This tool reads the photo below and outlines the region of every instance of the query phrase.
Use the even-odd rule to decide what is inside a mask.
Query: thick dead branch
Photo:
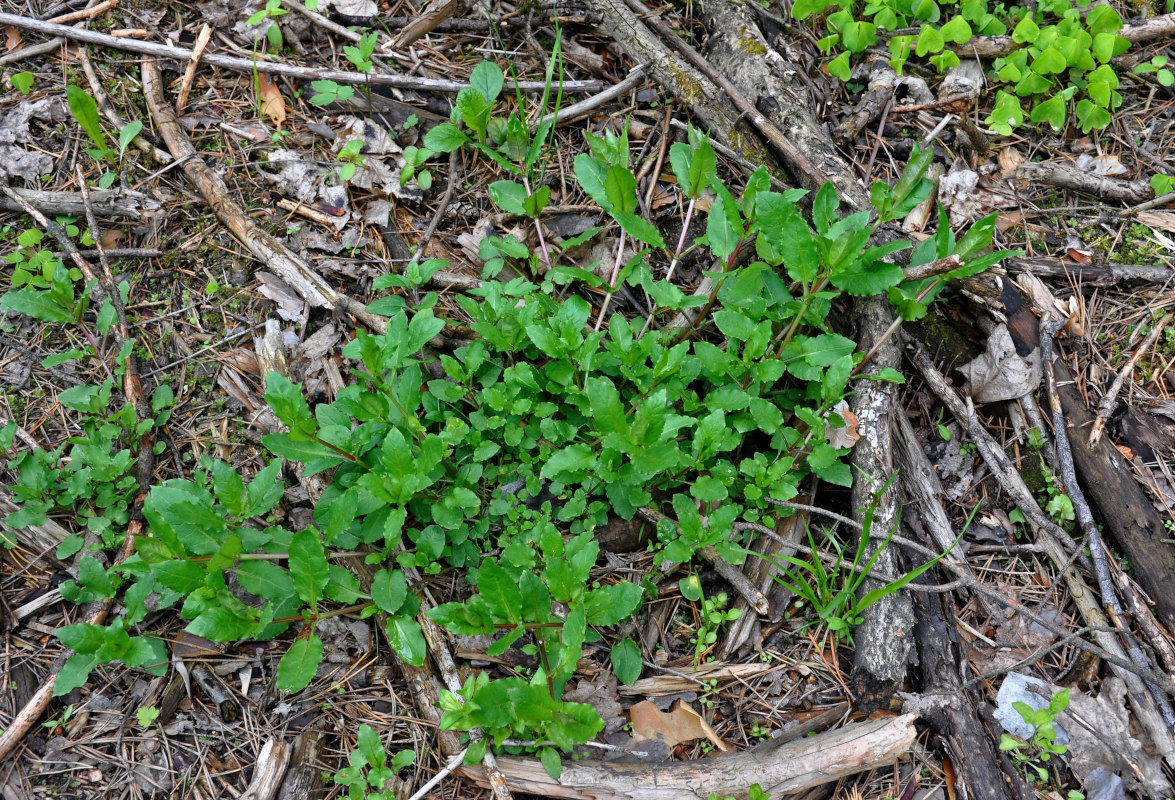
[[[137,220],[142,218],[142,212],[157,209],[159,204],[138,192],[111,189],[105,190],[95,189],[90,192],[94,213],[101,218],[125,218]],[[80,192],[48,191],[15,188],[11,190],[48,215],[82,217],[85,213],[85,206]],[[23,208],[15,199],[5,196],[0,198],[0,207],[10,211],[23,212]]]
[[[915,628],[923,686],[923,699],[940,699],[944,702],[940,709],[924,711],[923,716],[944,740],[955,764],[956,780],[967,790],[968,796],[990,800],[1001,798],[1012,800],[1034,796],[1018,773],[1013,781],[1005,783],[993,746],[992,738],[984,727],[970,698],[962,689],[960,673],[965,667],[965,658],[952,643],[959,641],[952,603],[937,595],[916,593],[913,599],[917,620]]]
[[[1032,184],[1043,184],[1071,190],[1106,199],[1119,201],[1131,204],[1137,204],[1154,197],[1154,191],[1147,180],[1141,179],[1127,181],[1099,175],[1060,163],[1038,163],[1028,162],[1019,166],[1016,171],[1016,177]]]
[[[850,402],[861,436],[851,454],[853,472],[852,501],[854,509],[862,510],[876,504],[871,530],[861,533],[870,537],[866,558],[872,557],[899,522],[895,488],[885,486],[894,473],[891,451],[891,412],[894,402],[893,383],[863,379],[858,384]],[[900,592],[883,598],[866,610],[863,622],[854,636],[857,646],[852,678],[860,705],[868,711],[884,706],[903,680],[910,661],[912,646],[913,610],[908,595]],[[858,298],[854,306],[860,332],[859,347],[868,351],[889,328],[894,318],[887,297]],[[863,373],[868,376],[886,368],[897,369],[901,364],[895,337],[889,337],[865,366]],[[879,571],[890,574],[902,574],[896,548],[886,547],[877,554],[875,565]],[[870,577],[862,588],[867,592],[881,586],[881,581]]]
[[[629,764],[565,760],[559,781],[553,780],[536,760],[502,756],[498,762],[512,790],[546,797],[579,800],[704,800],[712,794],[742,795],[750,784],[757,783],[772,796],[798,792],[847,775],[892,763],[907,750],[915,738],[914,715],[906,715],[852,724],[836,730],[779,745],[773,742],[754,749],[717,758],[662,764]],[[464,767],[458,772],[479,782],[484,781],[477,770]]]
[[[1004,260],[1003,266],[1010,273],[1026,273],[1043,278],[1073,279],[1085,285],[1103,287],[1132,283],[1163,283],[1175,278],[1175,269],[1165,265],[1131,265],[1098,263],[1083,264],[1052,258],[1020,258]]]
[[[895,83],[897,79],[896,73],[882,57],[873,62],[869,80],[869,88],[851,112],[833,132],[833,137],[841,147],[848,147],[864,127],[881,115],[883,109],[893,98]]]
[[[657,83],[694,112],[700,122],[718,140],[732,145],[754,162],[762,163],[765,154],[757,140],[735,130],[740,111],[715,83],[679,56],[670,51],[639,17],[629,9],[624,0],[591,0],[591,6],[601,17],[600,30],[614,41],[630,60],[637,64],[649,63],[651,75]]]

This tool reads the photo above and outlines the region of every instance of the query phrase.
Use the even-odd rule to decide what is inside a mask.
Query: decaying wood
[[[559,780],[552,779],[537,760],[503,756],[498,763],[513,790],[546,797],[578,800],[704,800],[714,793],[721,795],[741,795],[755,782],[773,797],[804,790],[855,773],[891,764],[906,752],[915,739],[914,715],[910,714],[847,725],[842,728],[780,745],[771,742],[754,749],[721,757],[684,762],[629,764],[565,760]],[[479,782],[483,781],[477,770],[465,767],[457,772]]]
[[[613,40],[633,63],[649,63],[652,77],[684,105],[692,110],[704,128],[708,129],[712,136],[741,150],[749,159],[762,163],[766,153],[754,137],[735,130],[739,112],[733,102],[708,78],[682,58],[671,52],[638,16],[630,10],[624,0],[591,0],[591,6],[600,16],[599,30]]]
[[[1041,547],[1060,573],[1070,597],[1086,625],[1092,628],[1091,637],[1102,650],[1118,662],[1107,661],[1112,671],[1125,681],[1132,710],[1168,764],[1175,765],[1175,745],[1141,677],[1123,666],[1131,663],[1118,637],[1110,631],[1109,622],[1096,600],[1096,593],[1090,591],[1074,567],[1071,555],[1077,547],[1071,540],[1063,546],[1062,540],[1070,538],[1045,516],[1023,480],[993,437],[979,425],[978,420],[938,370],[923,346],[904,335],[908,355],[932,391],[959,422],[966,427],[988,467],[1025,515]]]
[[[266,741],[257,757],[251,781],[239,800],[273,800],[280,787],[291,757],[291,749],[289,743],[271,737]]]
[[[892,410],[894,403],[894,384],[883,381],[864,380],[858,382],[851,400],[851,408],[857,419],[860,438],[850,456],[853,473],[852,500],[854,510],[862,511],[873,504],[875,508],[866,559],[876,555],[875,567],[881,572],[894,575],[903,573],[896,548],[882,546],[886,536],[893,532],[899,521],[895,489],[891,486],[882,489],[894,474],[891,451]],[[857,644],[851,680],[860,706],[868,710],[884,706],[903,681],[912,651],[913,609],[906,592],[900,592],[884,597],[865,610],[862,623],[853,636]],[[861,349],[869,351],[894,321],[892,309],[886,296],[856,298],[854,305]],[[891,336],[865,365],[864,375],[872,375],[883,369],[898,369],[901,361],[896,339]],[[868,578],[862,588],[866,592],[882,586],[876,578]]]
[[[1098,263],[1084,264],[1053,258],[1039,257],[1006,259],[1002,264],[1009,273],[1026,273],[1043,278],[1072,279],[1089,286],[1104,287],[1127,283],[1155,283],[1162,284],[1175,278],[1175,270],[1166,265],[1133,265]]]
[[[1075,191],[1106,199],[1119,201],[1131,204],[1137,204],[1154,197],[1154,191],[1147,179],[1138,179],[1130,181],[1099,175],[1060,163],[1045,163],[1025,162],[1016,168],[1016,177],[1031,184],[1042,184]]]
[[[51,518],[38,525],[31,525],[19,530],[13,528],[3,522],[3,518],[16,511],[20,508],[6,491],[0,490],[0,529],[6,542],[13,543],[18,542],[37,553],[44,553],[55,549],[71,533]]]
[[[957,783],[966,790],[968,796],[989,800],[1031,797],[1032,793],[1019,775],[1007,783],[1000,769],[992,739],[980,721],[969,696],[963,691],[960,673],[965,660],[958,645],[958,632],[954,620],[953,604],[942,596],[928,593],[915,593],[913,600],[917,621],[915,628],[923,686],[923,698],[942,699],[942,707],[935,710],[924,709],[922,715],[936,732],[945,739],[955,767]]]
[[[897,75],[885,59],[879,57],[872,62],[869,77],[869,87],[852,111],[833,132],[833,138],[842,147],[847,147],[867,124],[880,116],[887,103],[892,99]]]
[[[104,218],[123,218],[137,220],[142,218],[143,212],[157,209],[160,205],[143,194],[130,190],[94,189],[89,191],[95,215]],[[48,215],[82,217],[86,213],[81,192],[33,190],[13,187],[14,192]],[[24,208],[14,200],[7,197],[0,197],[0,207],[10,211],[23,212]]]
[[[187,157],[196,152],[180,126],[172,108],[165,102],[158,63],[152,58],[146,58],[142,67],[144,95],[160,133],[174,157],[183,160],[182,168],[220,220],[246,247],[260,261],[298,292],[313,308],[343,309],[373,330],[382,333],[386,331],[386,320],[368,312],[362,303],[335,290],[306,264],[302,258],[254,222],[230,196],[223,180],[200,159]]]
[[[793,82],[785,76],[792,68],[766,39],[759,26],[759,19],[752,5],[721,0],[703,0],[697,6],[709,32],[707,49],[710,67],[731,85],[722,87],[732,94],[741,113],[747,114],[798,183],[813,191],[829,180],[856,211],[867,209],[849,188],[859,185],[856,173],[837,152],[827,134],[805,103],[792,93]]]
[[[294,740],[287,770],[277,796],[277,800],[304,800],[311,797],[317,797],[322,785],[323,766],[319,761],[324,733],[318,730],[306,730],[299,734]]]

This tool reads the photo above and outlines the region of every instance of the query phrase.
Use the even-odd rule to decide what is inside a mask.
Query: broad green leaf
[[[585,608],[588,624],[604,626],[614,625],[632,615],[640,606],[644,591],[639,585],[625,581],[589,591],[585,598]]]
[[[665,244],[659,231],[645,219],[635,214],[614,209],[611,214],[623,230],[631,237],[650,246],[658,248],[664,248]]]
[[[635,177],[627,167],[616,165],[608,169],[604,179],[604,189],[611,211],[632,213],[637,210],[638,205],[635,193],[636,181]]]
[[[99,658],[95,655],[89,655],[75,654],[68,659],[58,673],[53,684],[53,697],[60,697],[84,685],[93,669],[99,664]]]
[[[388,618],[385,630],[389,642],[399,658],[413,666],[419,666],[423,664],[428,651],[419,623],[411,617],[400,615],[395,615]]]
[[[495,620],[504,622],[521,623],[521,597],[519,587],[506,571],[493,559],[484,559],[479,567],[477,589]]]
[[[573,169],[578,183],[585,193],[598,205],[606,211],[612,210],[612,205],[605,187],[605,180],[607,176],[607,171],[597,160],[586,154],[580,153],[573,162]]]
[[[487,61],[479,64],[472,72],[470,76],[470,85],[475,89],[491,104],[498,98],[504,83],[504,77],[502,71],[496,64]]]
[[[132,141],[138,136],[142,129],[143,125],[142,120],[133,120],[126,125],[120,130],[119,137],[119,152],[124,154]]]
[[[251,593],[277,602],[286,599],[295,593],[292,577],[283,569],[272,562],[262,560],[247,560],[240,563],[238,570],[238,580],[242,588]]]
[[[514,181],[506,180],[500,180],[489,185],[488,189],[491,200],[501,209],[509,213],[525,216],[526,212],[524,205],[527,197],[527,193],[522,185]]]
[[[971,27],[962,16],[955,16],[948,22],[941,27],[939,31],[945,41],[952,42],[958,44],[964,44],[970,40],[973,34]]]
[[[470,141],[468,137],[455,124],[446,122],[437,125],[432,128],[424,135],[423,140],[424,146],[436,153],[448,153],[458,149]]]
[[[300,599],[316,611],[317,604],[323,596],[328,577],[328,566],[323,546],[319,536],[312,528],[295,533],[289,546],[289,568],[295,591]]]
[[[310,684],[323,657],[323,642],[317,635],[311,634],[309,636],[295,640],[280,661],[277,670],[277,688],[283,692],[292,693],[300,691]]]
[[[73,322],[75,317],[70,310],[63,307],[50,298],[48,293],[31,287],[27,287],[7,292],[0,298],[0,308],[6,310],[24,314],[40,321],[65,324]]]
[[[375,575],[372,581],[371,592],[372,599],[379,609],[390,614],[397,612],[403,604],[407,596],[407,585],[403,571],[397,570],[380,569]]]
[[[619,681],[627,686],[632,686],[640,676],[643,668],[642,657],[638,646],[631,638],[626,638],[615,644],[610,652],[610,658],[614,673]]]
[[[945,41],[943,35],[931,25],[923,24],[915,44],[915,52],[917,56],[924,57],[929,54],[934,54],[942,51],[945,45]]]

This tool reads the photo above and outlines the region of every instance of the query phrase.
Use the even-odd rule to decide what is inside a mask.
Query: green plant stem
[[[620,268],[626,237],[625,231],[622,229],[613,269],[609,284],[610,290],[600,310],[594,330],[599,331],[606,314],[606,312],[616,288],[616,283]]]
[[[533,220],[542,253],[548,270],[552,269],[552,263],[549,251],[542,231],[541,219],[537,215]],[[523,175],[522,180],[523,186],[529,197],[531,191],[528,179]]]

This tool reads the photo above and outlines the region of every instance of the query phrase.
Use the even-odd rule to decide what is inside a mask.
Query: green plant
[[[1067,752],[1067,747],[1056,743],[1055,717],[1063,712],[1069,704],[1069,689],[1057,691],[1046,707],[1038,710],[1021,701],[1014,702],[1013,706],[1025,723],[1034,727],[1031,739],[1026,742],[1016,738],[1007,732],[1002,735],[999,747],[1001,751],[1008,752],[1019,765],[1034,774],[1037,782],[1042,784],[1048,781],[1049,776],[1048,769],[1038,762],[1048,762],[1052,755],[1060,755]]]
[[[24,95],[28,95],[31,91],[35,80],[35,76],[31,72],[22,72],[13,73],[9,76],[12,86]]]
[[[341,181],[345,183],[353,178],[359,166],[366,166],[362,155],[363,139],[355,138],[346,142],[339,151],[337,158],[339,165],[338,175]]]
[[[952,46],[964,51],[972,36],[1010,34],[1019,48],[993,61],[991,78],[1008,89],[998,89],[991,113],[984,122],[1005,136],[1025,122],[1050,125],[1056,132],[1064,128],[1072,106],[1082,132],[1105,127],[1122,101],[1111,59],[1129,49],[1129,42],[1118,34],[1123,22],[1112,6],[1096,5],[1086,13],[1064,0],[1041,3],[1035,13],[1026,8],[979,0],[869,0],[861,5],[854,0],[799,0],[793,5],[792,16],[800,20],[836,8],[824,18],[827,35],[818,43],[823,52],[841,51],[825,65],[829,73],[847,82],[851,76],[851,57],[873,47],[881,33],[916,26],[917,34],[889,35],[890,64],[900,73],[909,57],[927,58],[941,73],[961,63]],[[1175,80],[1170,73],[1163,77],[1164,56],[1138,67],[1135,72],[1153,72],[1164,86]],[[1089,6],[1088,0],[1078,0],[1078,6]]]
[[[41,723],[42,727],[52,730],[63,726],[72,718],[74,711],[74,705],[69,704],[59,716]]]
[[[1134,74],[1144,74],[1153,73],[1156,79],[1161,86],[1167,87],[1175,84],[1175,74],[1167,67],[1168,59],[1166,55],[1156,55],[1148,62],[1142,62],[1136,65],[1133,70]]]
[[[782,574],[773,574],[773,578],[801,598],[817,612],[818,619],[838,637],[851,641],[852,630],[862,621],[862,612],[880,600],[895,593],[934,565],[945,553],[921,565],[905,575],[858,596],[878,556],[888,545],[896,527],[891,530],[872,555],[866,559],[876,507],[875,499],[864,512],[863,525],[851,562],[845,558],[845,548],[833,535],[826,533],[826,538],[835,553],[830,567],[825,567],[811,529],[808,529],[809,555],[807,559],[790,556],[775,556],[769,557]],[[787,569],[788,563],[796,569]]]
[[[763,790],[759,784],[752,784],[749,788],[746,800],[770,800],[770,794]],[[715,793],[710,793],[708,800],[740,800],[739,798],[724,796],[720,796]]]
[[[700,602],[702,606],[695,638],[695,661],[699,660],[704,652],[716,643],[719,630],[727,622],[736,620],[742,615],[739,609],[724,609],[729,599],[727,594],[723,592],[711,597],[704,596],[700,582],[694,573],[678,582],[683,597],[693,602]]]
[[[427,169],[423,168],[424,164],[432,157],[433,153],[426,148],[420,148],[409,146],[402,151],[405,162],[401,172],[400,183],[402,187],[415,177],[418,185],[422,191],[426,191],[432,186],[432,173]]]
[[[113,151],[108,148],[101,127],[97,104],[93,97],[79,87],[71,84],[67,86],[67,102],[72,114],[95,146],[87,149],[86,153],[99,162],[109,159],[113,156]],[[134,120],[123,127],[119,132],[117,144],[119,162],[124,157],[127,147],[140,132],[144,123]],[[102,188],[109,188],[117,177],[116,172],[108,171],[99,177],[98,185]]]
[[[280,28],[276,21],[279,16],[289,13],[281,7],[281,0],[267,0],[265,6],[247,19],[246,24],[252,26],[268,19],[270,22],[266,30],[266,40],[272,52],[280,51],[283,40]]]
[[[407,750],[397,752],[389,763],[386,751],[378,734],[369,726],[363,723],[358,730],[356,745],[349,755],[349,765],[334,775],[334,783],[347,787],[347,799],[352,800],[394,800],[396,794],[386,783],[400,771],[415,762],[415,752]]]

